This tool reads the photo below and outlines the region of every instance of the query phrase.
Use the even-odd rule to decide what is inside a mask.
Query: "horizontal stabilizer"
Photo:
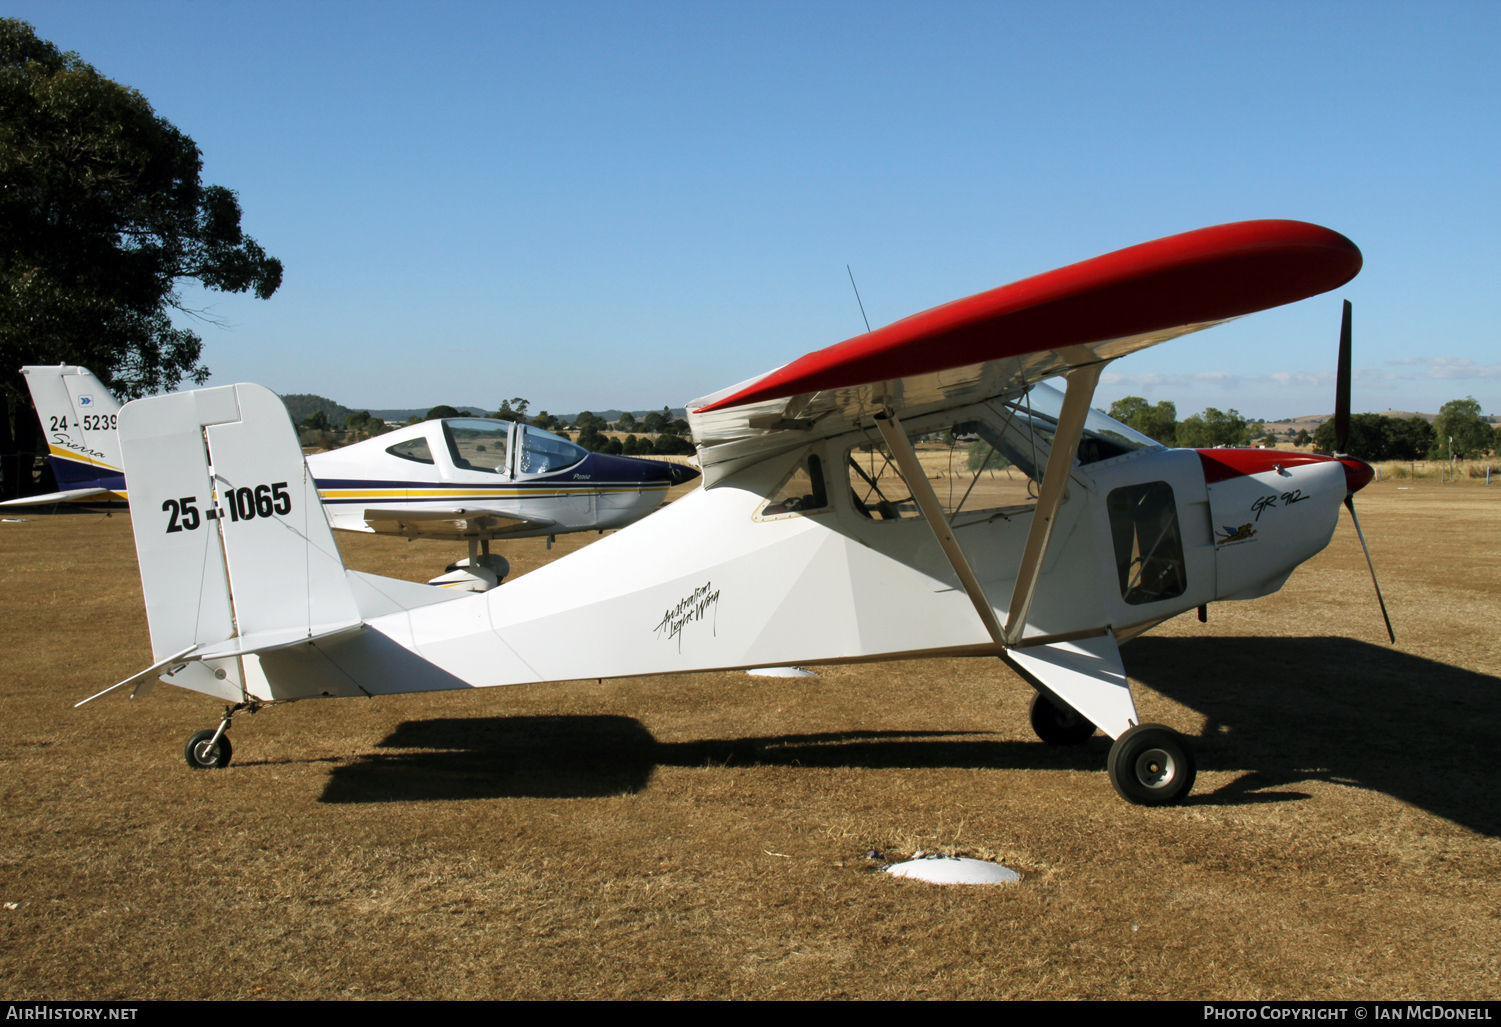
[[[199,647],[186,660],[204,660],[230,658],[267,652],[309,642],[329,640],[348,634],[356,633],[362,629],[362,624],[357,623],[309,634],[305,629],[279,629],[234,637],[221,643]]]
[[[367,620],[381,616],[463,598],[467,593],[351,570],[347,570],[346,575],[361,616]]]
[[[27,506],[76,501],[94,497],[106,495],[115,496],[112,490],[104,488],[84,488],[22,498],[0,502],[0,506],[8,507],[13,506]]]

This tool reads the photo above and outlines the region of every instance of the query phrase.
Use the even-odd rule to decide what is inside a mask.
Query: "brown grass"
[[[1181,617],[1124,650],[1143,715],[1193,735],[1201,773],[1190,805],[1149,811],[1118,801],[1103,774],[1106,739],[1066,752],[1038,744],[1027,725],[1028,690],[993,661],[927,661],[825,669],[809,680],[709,674],[296,704],[235,722],[236,763],[222,772],[191,772],[179,755],[186,735],[216,720],[210,700],[164,686],[140,701],[114,695],[76,712],[68,705],[150,662],[127,516],[25,513],[26,523],[0,523],[0,900],[21,905],[0,911],[0,989],[8,998],[673,997],[1496,998],[1501,970],[1501,764],[1495,740],[1501,709],[1501,488],[1371,485],[1358,498],[1400,641],[1386,646],[1364,564],[1349,525],[1275,597],[1213,606],[1209,625]],[[934,847],[1001,859],[1026,875],[1017,887],[940,888],[878,875],[866,850],[891,858]],[[342,536],[351,565],[422,581],[459,551],[444,544]],[[591,540],[577,535],[504,547],[519,574]]]
[[[1382,479],[1426,479],[1435,481],[1472,482],[1484,482],[1493,468],[1496,473],[1496,483],[1501,486],[1501,460],[1493,457],[1473,460],[1437,461],[1384,461],[1371,465],[1377,468]]]

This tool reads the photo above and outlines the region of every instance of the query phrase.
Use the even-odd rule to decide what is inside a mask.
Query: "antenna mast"
[[[871,331],[868,320],[863,307],[863,302],[860,297],[850,266],[846,264],[847,270],[862,314],[868,334]]]

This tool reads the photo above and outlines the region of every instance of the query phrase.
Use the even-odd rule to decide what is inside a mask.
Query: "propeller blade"
[[[1344,503],[1350,513],[1365,555],[1375,588],[1378,601],[1388,633],[1390,641],[1395,645],[1395,637],[1374,570],[1374,566],[1356,515],[1353,500],[1353,494],[1347,494]]]
[[[1341,454],[1347,453],[1350,419],[1351,355],[1352,331],[1352,305],[1347,299],[1343,304],[1343,311],[1338,360],[1334,419],[1335,427],[1335,452]]]

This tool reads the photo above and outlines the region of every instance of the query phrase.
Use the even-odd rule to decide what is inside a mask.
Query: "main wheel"
[[[1178,733],[1162,725],[1142,724],[1129,729],[1113,743],[1107,763],[1111,783],[1120,796],[1133,804],[1153,806],[1173,804],[1181,801],[1189,794],[1197,774],[1194,759]]]
[[[223,768],[229,765],[232,754],[232,746],[227,735],[221,735],[216,743],[210,744],[216,733],[216,729],[206,729],[193,734],[187,741],[184,754],[187,764],[195,769]]]
[[[1037,692],[1032,699],[1030,710],[1031,725],[1040,739],[1051,745],[1077,745],[1083,743],[1093,736],[1097,726],[1070,707],[1061,707],[1043,694]]]

